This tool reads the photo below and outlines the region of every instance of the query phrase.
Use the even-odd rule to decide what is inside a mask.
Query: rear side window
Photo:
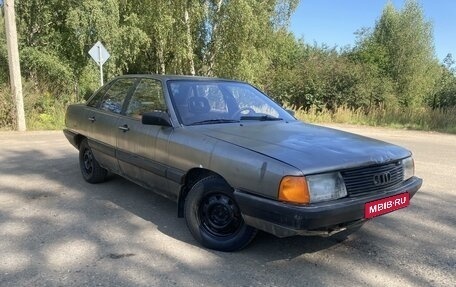
[[[166,111],[166,107],[163,95],[162,85],[159,81],[152,79],[146,79],[141,80],[136,89],[132,97],[128,106],[126,114],[129,116],[136,118],[140,118],[144,112],[160,111]]]
[[[118,79],[108,90],[104,96],[102,101],[100,105],[100,109],[103,110],[108,111],[119,114],[121,113],[123,104],[126,97],[129,91],[137,79],[132,78],[124,78],[122,79]]]

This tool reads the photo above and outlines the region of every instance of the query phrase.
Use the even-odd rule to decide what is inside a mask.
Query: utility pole
[[[13,100],[16,112],[16,127],[18,131],[25,131],[26,129],[24,106],[23,101],[21,77],[18,46],[17,39],[17,34],[15,13],[14,6],[14,0],[4,0],[4,9],[6,33],[7,47],[9,67],[10,82]]]

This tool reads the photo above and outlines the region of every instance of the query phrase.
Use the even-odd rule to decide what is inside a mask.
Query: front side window
[[[166,111],[166,105],[164,100],[162,87],[159,81],[152,79],[146,79],[141,80],[136,89],[129,103],[126,114],[129,116],[136,118],[141,118],[142,114],[147,112],[158,111]]]
[[[121,78],[116,81],[109,89],[106,93],[100,105],[100,109],[103,110],[119,114],[121,113],[123,104],[126,97],[129,91],[137,79],[133,78]]]

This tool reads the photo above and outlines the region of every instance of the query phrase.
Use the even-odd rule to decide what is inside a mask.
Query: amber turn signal
[[[310,199],[307,182],[306,183],[305,177],[291,176],[285,176],[281,181],[279,189],[279,200],[292,203],[303,204],[308,204],[310,201]]]

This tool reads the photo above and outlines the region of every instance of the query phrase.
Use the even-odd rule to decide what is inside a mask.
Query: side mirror
[[[143,114],[142,117],[142,124],[147,125],[154,125],[161,126],[170,127],[172,126],[171,121],[169,115],[165,112],[159,111],[156,111],[152,112],[148,112]]]

